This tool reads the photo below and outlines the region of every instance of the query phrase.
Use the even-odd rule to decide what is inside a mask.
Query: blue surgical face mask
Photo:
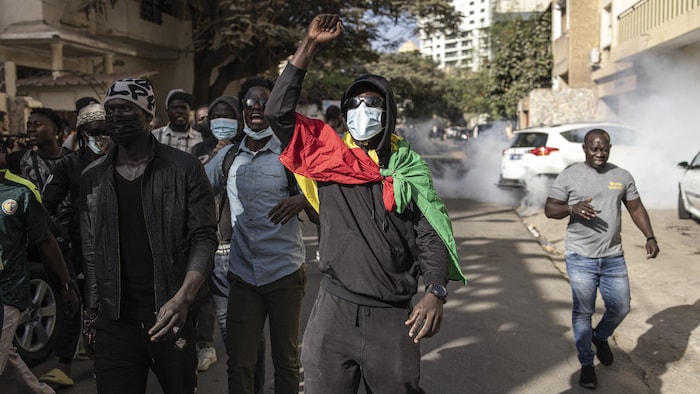
[[[348,110],[347,113],[347,122],[348,131],[356,141],[366,141],[379,134],[383,129],[381,119],[383,111],[381,108],[367,107],[363,101],[357,108]]]
[[[244,125],[244,131],[247,136],[255,140],[261,140],[265,138],[269,137],[273,135],[273,131],[270,127],[257,131],[252,130],[248,125]]]
[[[230,140],[237,135],[238,131],[238,121],[234,119],[224,118],[218,118],[210,120],[210,129],[213,135],[219,140]]]
[[[97,138],[93,136],[89,136],[88,138],[87,145],[90,150],[94,153],[98,155],[102,155],[104,153],[103,151],[102,144],[98,144],[97,139]]]

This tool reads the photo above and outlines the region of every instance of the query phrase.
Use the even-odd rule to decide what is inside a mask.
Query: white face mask
[[[348,131],[356,141],[367,141],[381,132],[383,127],[382,126],[381,118],[383,111],[381,108],[367,107],[363,101],[357,108],[348,110],[347,113],[347,122]]]
[[[102,144],[97,142],[97,138],[93,136],[89,136],[88,138],[87,145],[92,152],[98,155],[99,155],[103,154]]]
[[[233,119],[225,118],[218,118],[210,120],[210,129],[213,135],[219,140],[229,140],[236,136],[238,129],[238,121]]]
[[[244,131],[247,136],[255,140],[261,140],[265,138],[269,137],[273,135],[273,131],[270,127],[266,128],[259,131],[254,131],[247,125],[244,126]]]

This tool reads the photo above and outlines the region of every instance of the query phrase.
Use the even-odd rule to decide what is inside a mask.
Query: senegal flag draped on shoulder
[[[429,168],[424,160],[416,153],[411,150],[409,143],[400,137],[392,135],[392,152],[387,169],[379,169],[376,151],[365,152],[357,146],[348,134],[342,139],[338,136],[333,128],[321,120],[313,119],[296,114],[296,128],[292,139],[280,157],[280,161],[295,175],[303,192],[317,211],[319,202],[316,181],[355,185],[376,182],[383,182],[383,199],[387,210],[395,210],[399,213],[403,212],[410,201],[414,201],[445,244],[449,254],[448,276],[450,280],[460,281],[466,284],[466,277],[462,274],[452,230],[451,222],[444,204],[434,190]]]
[[[432,179],[428,165],[418,154],[410,149],[410,144],[403,139],[398,139],[398,150],[393,150],[393,142],[388,168],[379,170],[386,180],[392,179],[394,195],[396,204],[395,208],[398,213],[402,213],[410,201],[414,201],[420,210],[438,234],[445,244],[449,253],[451,262],[448,266],[448,276],[450,280],[461,281],[466,284],[466,278],[461,271],[461,267],[457,253],[450,219],[444,203],[434,190]]]

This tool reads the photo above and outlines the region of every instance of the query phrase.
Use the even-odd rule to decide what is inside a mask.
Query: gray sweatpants
[[[338,394],[357,393],[360,382],[364,383],[367,393],[425,393],[419,386],[420,372],[420,348],[408,335],[409,327],[404,325],[410,313],[410,309],[370,307],[358,305],[331,295],[321,288],[317,297],[303,336],[301,359],[304,370],[304,390],[306,394],[331,393]]]

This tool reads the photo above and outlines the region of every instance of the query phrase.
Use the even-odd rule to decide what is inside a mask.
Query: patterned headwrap
[[[76,125],[79,127],[85,124],[95,121],[105,120],[105,113],[104,109],[102,105],[98,103],[92,103],[80,109],[77,119]]]
[[[104,104],[114,99],[121,99],[129,101],[135,104],[152,116],[154,116],[156,106],[155,97],[152,86],[147,80],[134,78],[129,78],[118,80],[114,82],[105,95]]]

